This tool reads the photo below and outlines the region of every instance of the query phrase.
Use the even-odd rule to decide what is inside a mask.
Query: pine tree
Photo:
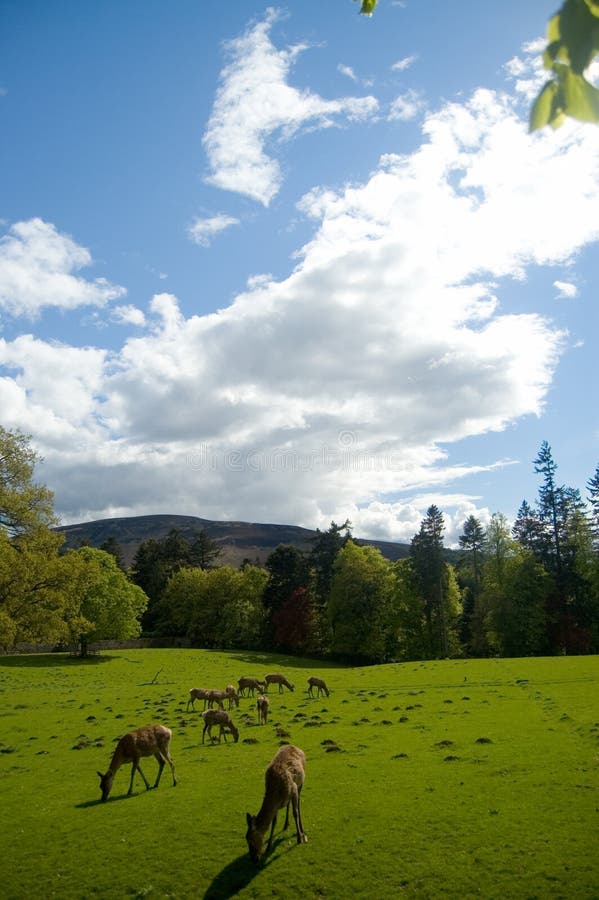
[[[423,601],[431,654],[435,656],[448,656],[448,638],[443,591],[443,579],[445,564],[443,554],[443,544],[444,522],[442,514],[436,505],[431,505],[428,509],[419,531],[412,539],[410,553],[416,578]]]
[[[599,550],[599,463],[595,470],[594,476],[587,482],[588,500],[590,507],[590,514],[591,524],[595,545]]]
[[[477,599],[480,593],[481,587],[483,553],[486,539],[485,531],[480,522],[474,515],[470,515],[464,524],[462,534],[459,538],[459,545],[467,554],[466,565],[461,565],[459,573],[463,599],[463,613],[461,631],[462,641],[467,648],[470,644],[471,632],[471,621],[473,617]]]

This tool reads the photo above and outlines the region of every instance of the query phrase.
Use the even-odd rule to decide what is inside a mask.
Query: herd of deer
[[[301,819],[300,796],[305,776],[305,753],[295,745],[285,745],[279,749],[266,769],[264,798],[260,809],[255,817],[248,813],[246,838],[252,862],[258,863],[263,855],[264,838],[270,826],[270,833],[265,852],[270,850],[278,812],[285,806],[286,814],[284,829],[288,827],[290,805],[294,816],[298,844],[307,842]],[[256,691],[260,691],[256,704],[259,724],[267,724],[269,710],[268,687],[277,683],[281,694],[284,686],[293,692],[294,686],[281,673],[269,673],[263,680],[247,677],[239,678],[237,690],[234,685],[228,685],[224,691],[191,688],[187,707],[195,708],[195,700],[204,700],[202,744],[207,733],[212,742],[212,727],[219,726],[218,742],[229,733],[238,741],[240,733],[223,705],[227,700],[229,710],[239,705],[239,697],[254,696]],[[159,766],[154,788],[158,787],[165,764],[170,766],[174,785],[176,785],[175,767],[169,751],[172,732],[169,728],[156,724],[142,727],[126,734],[119,740],[106,774],[99,773],[102,801],[107,801],[117,771],[122,765],[131,764],[131,775],[127,797],[132,793],[135,772],[138,771],[148,790],[150,786],[139,764],[141,758],[155,756]],[[308,679],[308,694],[312,697],[331,693],[323,679],[313,676]]]

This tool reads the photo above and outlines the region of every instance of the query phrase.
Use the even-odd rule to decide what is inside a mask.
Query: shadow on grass
[[[106,801],[102,801],[101,796],[93,800],[84,801],[75,805],[75,809],[86,809],[101,805],[104,805],[129,799],[133,799],[138,796],[142,796],[156,789],[153,785],[148,789],[142,788],[129,794],[124,792],[120,794],[111,794]]]
[[[250,883],[259,872],[260,868],[252,863],[247,853],[229,863],[213,880],[203,895],[203,900],[223,900],[233,897]]]
[[[97,798],[99,799],[86,801],[76,804],[75,807],[77,809],[87,809],[93,807],[98,806],[102,804],[101,798]]]
[[[254,864],[251,860],[248,853],[243,854],[228,864],[213,880],[203,895],[201,900],[226,900],[235,896],[243,889],[261,872],[265,871],[274,861],[274,855],[278,846],[287,842],[287,836],[281,835],[273,841],[271,850],[266,858],[259,864]]]
[[[51,653],[47,654],[20,654],[0,656],[0,667],[13,668],[27,668],[31,667],[38,668],[77,667],[84,666],[96,666],[111,661],[114,657],[107,655],[96,654],[85,657],[73,656],[63,653]]]
[[[331,663],[319,661],[313,659],[268,653],[263,653],[259,651],[251,651],[235,650],[233,651],[220,651],[226,654],[229,658],[238,662],[245,663],[252,665],[263,665],[267,667],[267,671],[276,671],[277,666],[283,667],[288,666],[293,668],[310,669],[317,666],[329,668]]]

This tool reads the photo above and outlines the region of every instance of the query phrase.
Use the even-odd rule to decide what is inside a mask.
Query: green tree
[[[110,535],[100,546],[99,549],[112,555],[116,561],[118,566],[122,571],[126,571],[126,567],[122,550],[120,545],[114,535]]]
[[[339,525],[333,521],[326,531],[317,530],[309,556],[309,564],[314,573],[315,579],[315,589],[318,596],[325,599],[328,595],[333,577],[335,563],[339,553],[351,538],[351,524],[347,519],[343,524]]]
[[[194,534],[190,547],[190,560],[191,564],[205,570],[214,568],[217,564],[218,559],[221,555],[222,551],[218,544],[209,537],[204,528]]]
[[[33,482],[35,465],[40,461],[38,454],[29,445],[30,437],[19,432],[10,432],[0,426],[0,529],[5,531],[9,536],[19,535],[40,528],[49,527],[57,523],[53,510],[53,493],[44,486]]]
[[[148,608],[142,620],[143,631],[150,632],[155,630],[160,613],[160,604],[169,580],[173,574],[182,568],[194,565],[191,545],[178,529],[171,529],[165,537],[159,540],[151,538],[140,544],[134,558],[132,570],[132,579],[142,589],[149,599]]]
[[[480,594],[482,583],[482,564],[486,537],[484,528],[478,519],[474,515],[470,515],[464,524],[462,533],[459,538],[459,544],[464,552],[464,558],[461,562],[459,569],[459,577],[462,593],[463,613],[461,627],[461,640],[465,647],[469,648],[471,636],[471,625],[477,598]]]
[[[395,576],[393,601],[394,619],[395,658],[403,660],[422,660],[430,657],[430,640],[429,631],[424,613],[424,605],[412,558],[398,560],[394,565],[394,572]]]
[[[553,585],[548,604],[547,624],[551,635],[551,646],[556,650],[576,652],[584,645],[586,628],[583,624],[588,606],[586,594],[589,587],[582,574],[583,568],[578,559],[578,552],[584,552],[587,538],[582,535],[590,528],[586,515],[586,508],[578,489],[558,484],[556,479],[557,465],[553,459],[549,444],[545,440],[534,463],[536,472],[544,477],[539,489],[538,514],[544,529],[543,540],[537,549],[536,554],[552,578]]]
[[[70,632],[67,621],[75,615],[77,602],[68,565],[59,553],[63,540],[62,536],[46,528],[39,528],[34,531],[11,538],[0,528],[0,645],[9,646],[17,642],[47,643],[67,640]]]
[[[587,481],[588,500],[590,508],[590,518],[594,542],[599,550],[599,463],[592,478]]]
[[[517,551],[517,544],[510,536],[510,529],[506,517],[501,513],[494,513],[487,527],[484,558],[482,570],[481,589],[477,596],[470,625],[470,640],[469,651],[472,655],[483,657],[488,655],[492,650],[490,638],[493,612],[501,605],[508,561]]]
[[[549,652],[547,633],[546,611],[551,589],[551,580],[541,562],[529,551],[520,551],[505,559],[501,575],[501,582],[494,585],[493,604],[488,617],[488,635],[491,649],[503,656],[514,656],[537,655]]]
[[[390,647],[393,643],[392,624],[392,600],[394,593],[394,577],[392,565],[378,550],[370,546],[358,546],[350,539],[340,551],[335,562],[328,606],[328,612],[332,635],[331,650],[335,655],[358,662],[379,663],[388,660]]]
[[[7,646],[19,641],[50,642],[67,639],[68,634],[67,619],[76,600],[73,596],[67,568],[59,554],[64,537],[50,528],[56,521],[53,511],[53,494],[44,486],[34,482],[34,470],[39,458],[30,446],[28,437],[18,432],[10,432],[0,427],[0,644]]]
[[[442,513],[434,503],[428,508],[426,516],[422,521],[420,529],[411,541],[410,552],[414,573],[423,603],[429,641],[429,652],[436,657],[449,655],[448,633],[447,629],[445,600],[443,592],[443,579],[445,568],[443,545],[444,522]]]
[[[519,543],[521,547],[541,556],[545,554],[547,546],[547,538],[545,526],[536,510],[532,508],[525,499],[519,509],[512,530],[512,534],[515,540]]]
[[[560,514],[564,511],[563,500],[564,488],[556,483],[557,463],[553,460],[551,448],[547,441],[543,441],[537,457],[534,462],[535,473],[543,475],[543,482],[539,489],[539,499],[538,508],[541,521],[545,526],[545,533],[547,537],[547,549],[546,560],[555,571],[559,589],[562,587],[563,564],[562,553],[562,529],[563,519]]]
[[[314,632],[313,643],[315,651],[320,654],[324,654],[329,651],[331,638],[327,608],[336,560],[340,552],[351,538],[351,523],[347,519],[341,526],[332,520],[329,528],[325,531],[317,530],[308,559],[311,573],[310,585],[313,602],[313,618]]]
[[[210,648],[257,648],[259,644],[263,617],[262,596],[268,576],[265,571],[253,566],[246,566],[241,572],[227,565],[211,570],[192,568],[179,569],[170,579],[160,607],[161,617],[159,627],[168,633],[188,636],[196,646]]]
[[[149,600],[142,589],[130,582],[112,554],[90,547],[83,547],[66,555],[62,561],[65,566],[71,566],[71,581],[77,592],[79,601],[75,609],[75,614],[70,622],[71,634],[80,641],[81,653],[85,657],[89,642],[103,640],[122,640],[138,637],[141,630],[140,620]]]

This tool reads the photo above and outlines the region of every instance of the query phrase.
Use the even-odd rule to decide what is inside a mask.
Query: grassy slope
[[[59,655],[0,658],[0,781],[2,797],[3,898],[164,897],[307,897],[596,897],[599,878],[596,839],[598,819],[599,657],[416,663],[356,669],[326,667],[319,663],[247,654],[178,650],[118,651],[85,663]],[[297,848],[292,829],[284,839],[279,830],[268,864],[258,869],[250,865],[244,838],[246,811],[257,812],[262,798],[264,769],[280,743],[277,726],[307,752],[308,764],[302,815],[310,843]],[[245,699],[234,715],[241,732],[239,744],[201,745],[201,715],[184,710],[189,687],[223,687],[243,674],[262,674],[281,669],[297,684],[295,693],[280,695],[271,687],[271,722],[257,727],[253,701]],[[172,748],[179,784],[174,790],[167,767],[158,790],[146,792],[138,779],[132,797],[126,800],[129,768],[119,771],[109,803],[100,804],[96,769],[106,770],[116,736],[152,721],[167,723],[174,731]],[[323,674],[334,691],[329,699],[309,700],[304,692],[308,674]],[[154,779],[155,761],[141,763],[149,781]]]

